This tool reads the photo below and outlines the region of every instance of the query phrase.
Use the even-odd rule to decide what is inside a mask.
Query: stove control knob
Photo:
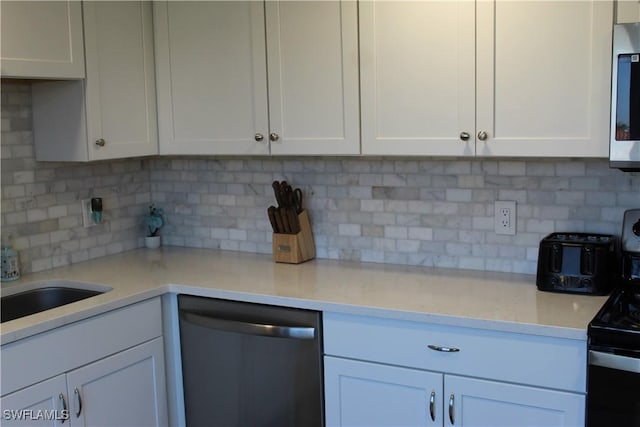
[[[632,231],[636,236],[640,236],[640,218],[632,227]]]

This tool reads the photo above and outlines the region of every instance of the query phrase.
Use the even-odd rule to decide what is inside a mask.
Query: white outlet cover
[[[494,208],[494,228],[496,234],[505,235],[516,235],[516,201],[495,201]]]

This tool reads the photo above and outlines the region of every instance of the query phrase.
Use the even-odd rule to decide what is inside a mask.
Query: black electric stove
[[[633,209],[626,212],[623,220],[621,274],[619,284],[588,326],[588,354],[586,427],[640,427],[640,209]]]
[[[640,287],[623,284],[614,290],[609,298],[588,326],[588,353],[586,427],[640,427]]]

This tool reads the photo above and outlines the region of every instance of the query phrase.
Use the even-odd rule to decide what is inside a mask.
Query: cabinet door
[[[475,2],[461,0],[442,2],[420,1],[367,1],[359,3],[362,136],[362,154],[455,155],[475,155],[474,129],[475,125]],[[460,136],[464,131],[470,135],[465,142]]]
[[[36,78],[60,78],[81,79],[85,77],[85,69],[82,24],[82,4],[78,1],[1,1],[0,5],[1,51],[1,77]]]
[[[548,426],[584,426],[585,399],[583,395],[496,382],[445,375],[444,381],[445,415],[445,426],[481,427],[492,426],[535,426],[539,427]]]
[[[616,21],[618,24],[640,22],[640,1],[636,0],[617,0],[617,10]]]
[[[68,373],[67,378],[70,404],[69,408],[72,425],[97,426],[167,426],[167,402],[162,337],[153,340]]]
[[[84,18],[87,72],[86,90],[87,130],[90,160],[95,160],[149,155],[158,153],[153,41],[152,10],[151,2],[114,2],[110,1],[98,2],[84,2]],[[103,146],[95,143],[99,140],[105,141]]]
[[[324,358],[326,424],[328,427],[365,426],[407,427],[414,426],[434,426],[443,424],[442,374],[331,357]]]
[[[67,410],[66,383],[65,375],[58,376],[2,397],[0,406],[2,410],[2,425],[7,427],[30,426],[60,426],[68,414]]]
[[[359,132],[357,10],[357,2],[353,0],[335,1],[266,1],[266,17],[270,132],[277,134],[280,138],[270,142],[271,154],[360,154]]]
[[[84,18],[86,49],[87,80],[69,81],[49,81],[32,84],[34,141],[36,159],[43,161],[85,161],[150,155],[158,153],[153,50],[153,38],[151,4],[147,2],[106,1],[106,2],[84,2]]]
[[[487,140],[477,142],[477,154],[485,156],[555,156],[608,157],[610,93],[610,73],[612,1],[513,1],[477,1],[477,132],[486,132]]]
[[[264,13],[264,3],[255,1],[211,1],[207,2],[154,2],[154,21],[156,48],[156,64],[160,149],[160,154],[269,154]],[[256,136],[259,132],[265,138],[258,143]]]

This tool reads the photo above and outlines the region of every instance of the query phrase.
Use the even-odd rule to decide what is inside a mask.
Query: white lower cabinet
[[[166,426],[166,395],[164,375],[163,338],[156,339],[78,369],[31,386],[2,398],[3,426],[43,425],[61,425],[68,414],[69,426]]]
[[[57,426],[62,425],[62,421],[67,415],[64,411],[68,411],[67,402],[67,392],[66,375],[63,374],[2,397],[2,426],[29,426],[33,425],[44,426]]]
[[[166,409],[166,397],[162,338],[157,338],[151,341],[71,372],[67,374],[68,394],[72,425],[91,426],[111,425],[116,426],[167,426]]]
[[[325,358],[324,363],[326,420],[328,427],[367,426],[407,427],[412,426],[459,426],[488,427],[503,426],[572,427],[584,425],[585,400],[584,385],[586,360],[575,353],[586,354],[586,349],[576,340],[467,328],[324,313]],[[558,371],[553,359],[566,371]],[[494,370],[491,365],[502,365],[502,370]]]
[[[453,375],[444,375],[444,396],[445,425],[472,427],[501,426],[552,426],[575,427],[584,425],[584,395],[526,386],[509,384],[486,380],[460,377]]]
[[[442,425],[442,391],[443,383],[442,374],[399,367],[331,357],[327,356],[324,360],[326,421],[327,426],[419,426]],[[433,405],[429,402],[433,394]]]
[[[168,426],[164,349],[161,326],[160,299],[155,298],[84,320],[2,346],[2,396],[0,403],[3,426]]]
[[[475,426],[583,426],[582,410],[584,397],[576,394],[547,390],[531,387],[463,377],[399,367],[331,357],[325,357],[326,426]]]

